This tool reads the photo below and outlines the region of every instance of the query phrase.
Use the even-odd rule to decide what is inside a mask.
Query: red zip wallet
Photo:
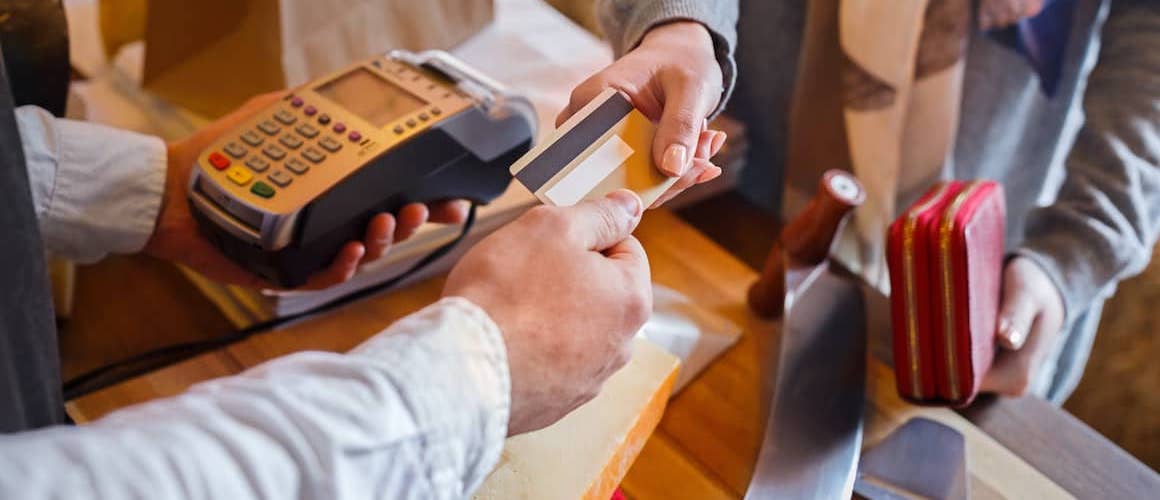
[[[903,398],[919,404],[965,406],[977,395],[980,383],[993,361],[1004,247],[1005,204],[1002,186],[992,181],[950,181],[933,187],[890,226],[887,241],[887,258],[890,271],[894,365],[898,392]]]

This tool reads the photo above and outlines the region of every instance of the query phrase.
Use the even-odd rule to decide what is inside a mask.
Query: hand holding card
[[[656,169],[652,161],[651,148],[656,126],[615,89],[607,89],[567,120],[546,140],[534,148],[511,167],[512,175],[546,204],[558,206],[572,205],[586,199],[597,199],[621,187],[635,192],[646,206],[651,206],[669,192],[681,178],[667,176]],[[699,161],[704,161],[719,149],[724,133],[704,132],[703,137]]]

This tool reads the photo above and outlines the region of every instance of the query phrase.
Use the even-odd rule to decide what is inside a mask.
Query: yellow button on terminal
[[[238,166],[230,168],[227,172],[227,177],[236,184],[240,186],[243,186],[249,183],[253,177],[250,172]]]

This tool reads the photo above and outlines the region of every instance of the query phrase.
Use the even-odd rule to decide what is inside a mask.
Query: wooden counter
[[[745,287],[757,276],[751,268],[667,211],[649,212],[637,233],[650,256],[654,281],[684,293],[701,305],[746,327],[741,340],[674,399],[622,484],[626,495],[635,498],[741,498],[748,483],[760,441],[761,426],[759,393],[760,373],[757,345],[759,335],[776,335],[774,328],[751,320],[743,303]],[[1137,498],[1160,490],[1159,476],[1062,411],[1034,399],[989,400],[961,415],[944,409],[918,409],[905,404],[895,396],[890,370],[874,360],[870,364],[867,441],[873,442],[910,417],[919,414],[954,426],[967,437],[972,490],[978,498],[1015,497],[1057,498],[1066,497]],[[304,349],[346,350],[392,321],[436,299],[443,280],[438,279],[353,304],[320,318],[269,333],[78,399],[70,404],[72,414],[91,419],[125,405],[175,393],[200,380],[233,373],[271,357]]]

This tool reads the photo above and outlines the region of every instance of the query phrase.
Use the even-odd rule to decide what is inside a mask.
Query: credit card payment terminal
[[[380,212],[395,212],[405,204],[460,198],[486,204],[503,193],[512,179],[507,167],[529,150],[536,131],[535,113],[529,102],[443,51],[414,52],[394,51],[305,84],[222,137],[199,156],[189,183],[190,203],[203,234],[237,264],[282,287],[301,286],[310,275],[328,266],[346,242],[362,240],[371,217]]]

